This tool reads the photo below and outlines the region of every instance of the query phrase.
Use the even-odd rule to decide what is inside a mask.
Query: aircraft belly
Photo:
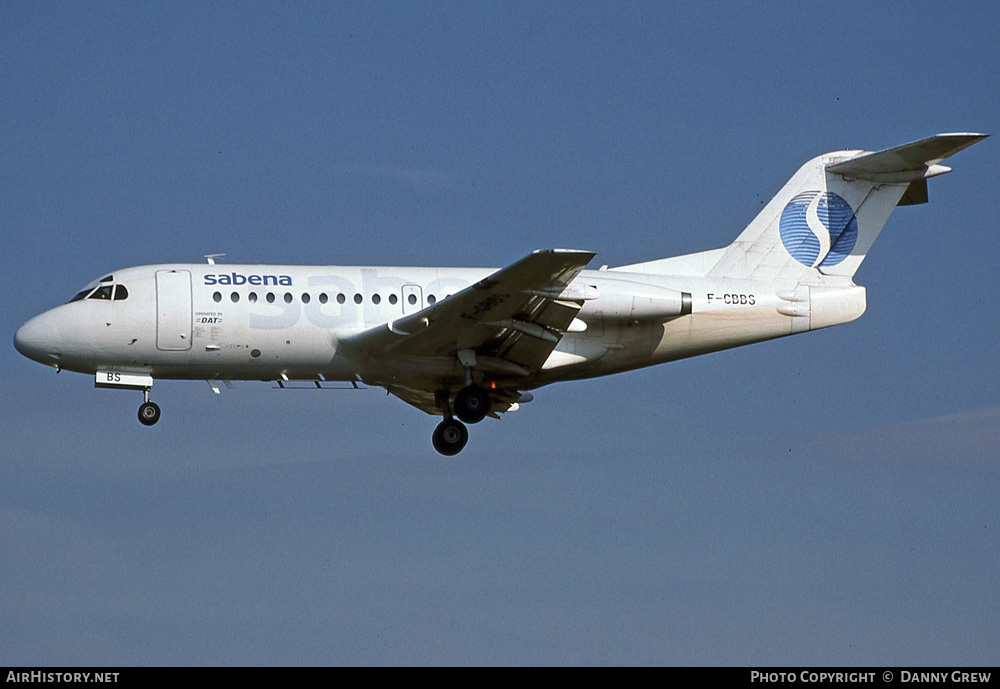
[[[458,381],[464,380],[464,372],[456,357],[371,357],[359,369],[363,378],[383,382],[390,382],[399,378],[453,378]]]
[[[792,333],[793,319],[776,311],[768,304],[759,304],[753,311],[716,310],[706,311],[656,324],[616,324],[604,322],[601,338],[564,337],[550,361],[565,364],[544,368],[532,381],[533,387],[563,380],[576,380],[613,374],[788,335]],[[588,356],[579,356],[580,351],[586,351]]]
[[[578,335],[564,336],[541,372],[533,379],[534,387],[563,380],[575,380],[606,375],[650,364],[650,359],[663,335],[664,325],[659,323],[632,324],[609,321],[590,325],[585,333]]]
[[[671,327],[669,323],[654,356],[656,364],[775,338],[791,334],[792,319],[776,312],[748,315],[724,311],[699,314],[681,327]]]
[[[334,346],[327,331],[309,327],[296,327],[278,331],[252,331],[231,318],[228,322],[195,324],[191,350],[185,351],[160,351],[148,352],[147,367],[143,368],[157,378],[193,379],[264,380],[279,378],[283,375],[290,378],[315,379],[320,375],[333,379],[350,379],[347,363],[336,359]]]

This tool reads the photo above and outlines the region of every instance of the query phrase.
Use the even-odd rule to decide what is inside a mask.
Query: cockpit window
[[[111,300],[113,285],[102,285],[89,296],[88,299]]]
[[[101,283],[113,282],[114,278],[113,275],[108,275],[100,280]]]
[[[96,286],[91,285],[78,293],[71,299],[69,303],[86,299],[116,301],[121,301],[128,298],[128,291],[124,285],[104,284],[102,280],[102,283]],[[110,276],[104,280],[110,279]]]

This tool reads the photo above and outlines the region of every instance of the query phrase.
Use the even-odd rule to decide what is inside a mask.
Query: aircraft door
[[[182,351],[191,349],[192,309],[192,293],[190,272],[183,270],[162,270],[156,272],[157,344],[158,349],[166,351]]]
[[[422,289],[420,285],[412,284],[403,285],[401,294],[404,314],[415,313],[423,308]]]

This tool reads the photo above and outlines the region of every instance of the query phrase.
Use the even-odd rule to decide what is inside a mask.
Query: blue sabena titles
[[[265,286],[270,285],[292,286],[292,278],[287,275],[245,275],[235,272],[227,274],[205,274],[204,279],[204,285],[244,285],[244,284]]]
[[[821,268],[834,266],[842,262],[854,249],[858,236],[858,222],[854,211],[844,198],[833,192],[812,190],[799,193],[784,208],[779,221],[779,231],[781,240],[788,253],[797,261],[807,266]]]

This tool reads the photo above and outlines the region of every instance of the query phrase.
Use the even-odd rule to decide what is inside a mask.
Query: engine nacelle
[[[692,298],[690,293],[646,284],[619,280],[602,280],[598,286],[598,298],[586,301],[578,317],[585,321],[590,317],[602,320],[639,321],[651,321],[662,322],[692,313]]]

